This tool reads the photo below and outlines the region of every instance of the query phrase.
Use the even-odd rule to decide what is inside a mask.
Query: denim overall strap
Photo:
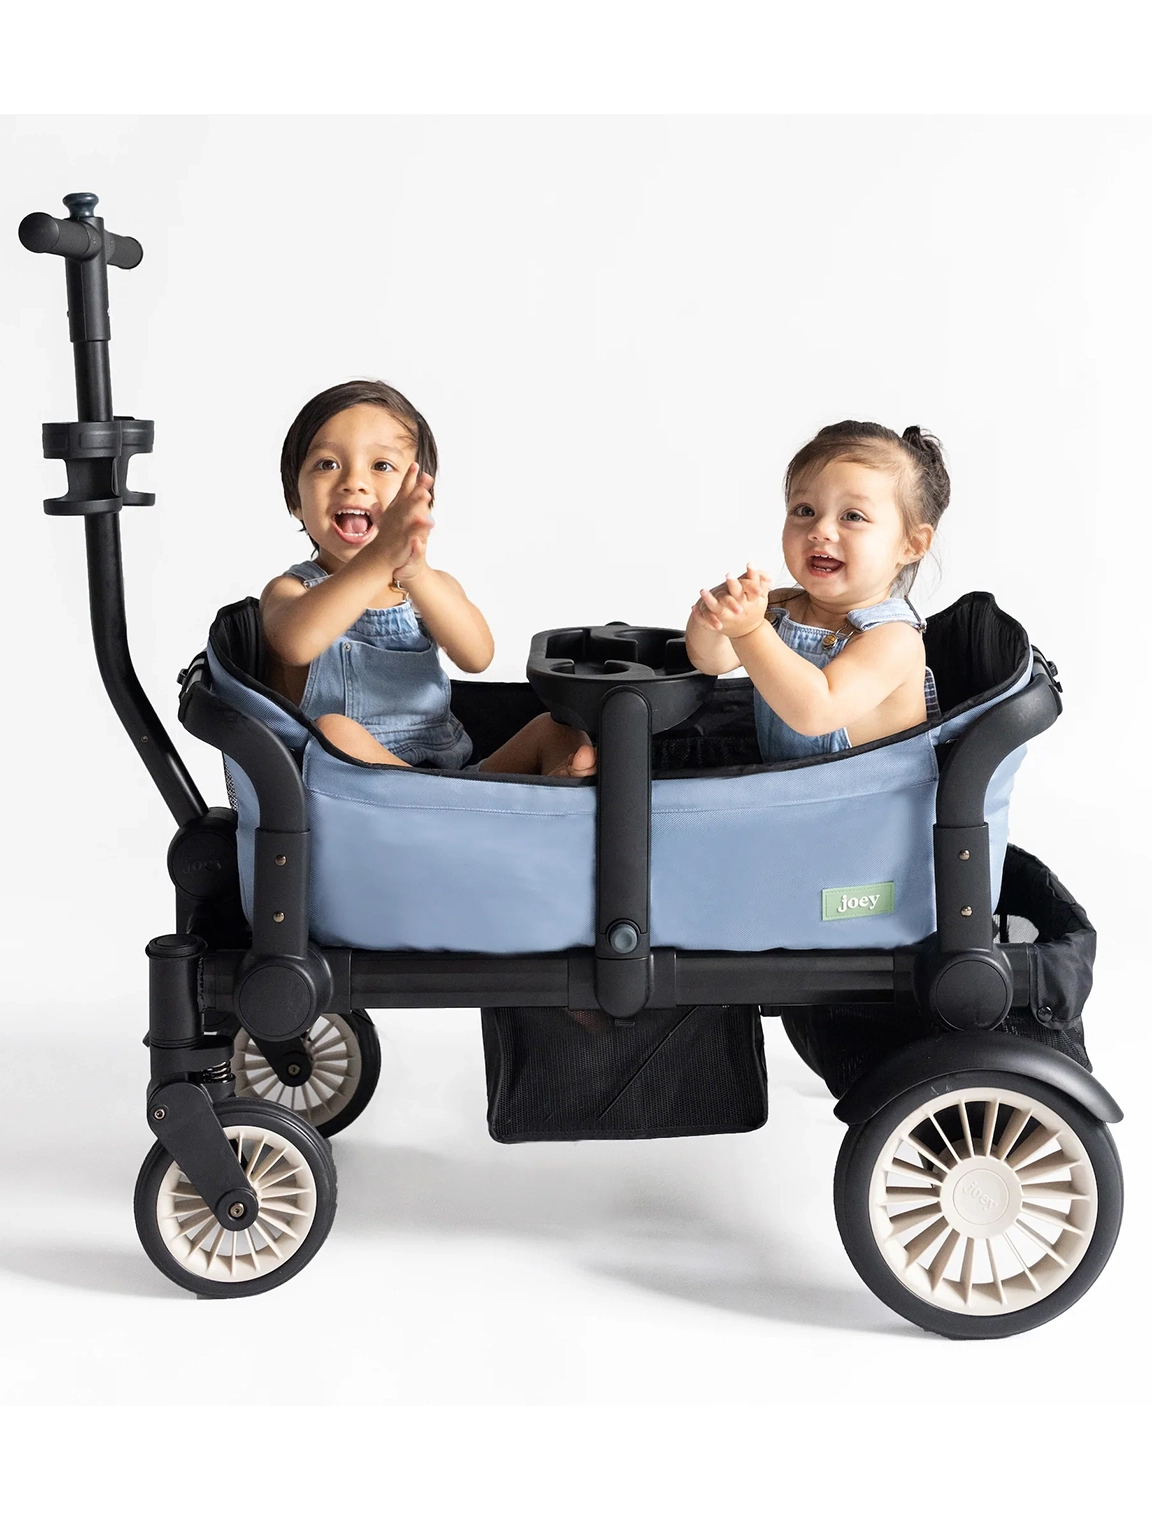
[[[300,708],[312,720],[329,713],[346,715],[362,724],[379,743],[409,764],[459,770],[471,755],[471,740],[450,710],[451,684],[439,661],[438,649],[409,599],[390,607],[366,609],[350,628],[312,661]],[[311,588],[329,575],[315,560],[296,563],[287,571]]]
[[[902,598],[890,598],[869,607],[850,611],[847,617],[852,628],[844,633],[797,623],[782,606],[768,609],[769,619],[786,645],[823,670],[843,649],[855,632],[862,632],[888,622],[908,622],[922,632],[926,625],[911,604]],[[765,762],[791,760],[848,750],[851,745],[846,729],[841,728],[821,736],[805,737],[785,723],[758,693],[754,691],[754,710],[758,742]],[[940,718],[934,679],[926,667],[925,692],[929,723]]]
[[[307,560],[291,566],[284,574],[297,577],[307,587],[314,586],[326,578],[328,573],[314,560]]]

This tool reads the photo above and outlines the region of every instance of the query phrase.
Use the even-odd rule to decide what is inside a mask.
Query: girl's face
[[[298,479],[299,517],[319,550],[318,563],[330,573],[355,556],[359,550],[374,539],[381,512],[392,502],[414,457],[415,446],[407,427],[383,407],[372,404],[358,404],[336,414],[323,424],[310,445]]]
[[[784,524],[783,547],[786,565],[794,580],[816,601],[845,612],[885,600],[900,568],[927,552],[933,530],[925,523],[909,535],[896,496],[896,480],[892,473],[838,458],[807,480],[793,487]]]

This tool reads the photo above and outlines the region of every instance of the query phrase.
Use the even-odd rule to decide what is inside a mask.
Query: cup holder
[[[602,699],[614,689],[625,686],[643,695],[650,707],[652,733],[672,728],[697,711],[710,695],[717,679],[696,671],[689,660],[683,631],[638,627],[619,622],[603,626],[545,631],[533,636],[526,674],[538,696],[557,720],[597,735]]]

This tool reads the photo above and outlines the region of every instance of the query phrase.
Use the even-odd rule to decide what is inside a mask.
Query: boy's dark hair
[[[797,483],[818,474],[833,460],[843,460],[894,473],[897,477],[897,499],[908,532],[925,523],[935,530],[950,499],[950,482],[939,440],[916,425],[907,427],[902,435],[875,422],[845,421],[824,427],[796,453],[786,469],[784,493],[789,500]],[[894,584],[894,591],[902,596],[911,589],[920,561],[914,561],[905,566]]]
[[[298,515],[300,507],[299,477],[312,442],[326,422],[339,413],[358,404],[369,404],[382,407],[404,425],[414,443],[416,460],[424,471],[435,478],[438,467],[438,455],[434,437],[425,419],[398,390],[380,380],[354,380],[332,387],[315,396],[302,407],[289,429],[282,448],[281,473],[283,491],[289,511]]]

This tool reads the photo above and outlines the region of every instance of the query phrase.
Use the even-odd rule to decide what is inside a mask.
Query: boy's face
[[[358,403],[325,421],[310,445],[298,478],[301,521],[320,551],[319,564],[329,572],[348,561],[375,537],[380,515],[396,496],[405,473],[414,461],[415,445],[407,427],[382,406]]]
[[[931,540],[931,529],[925,524],[910,538],[896,497],[897,485],[894,474],[838,458],[792,489],[784,526],[783,549],[787,567],[794,580],[814,598],[836,607],[866,606],[885,599],[901,567],[923,554]]]

